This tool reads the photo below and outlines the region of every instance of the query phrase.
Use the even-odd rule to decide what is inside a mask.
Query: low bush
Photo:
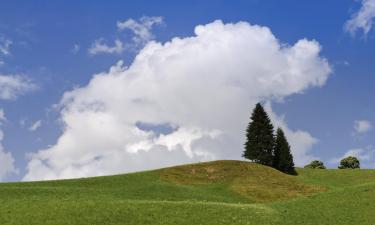
[[[323,163],[324,162],[322,162],[318,160],[314,160],[304,167],[304,168],[317,169],[326,169],[326,168]]]

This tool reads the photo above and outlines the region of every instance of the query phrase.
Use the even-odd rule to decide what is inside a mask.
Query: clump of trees
[[[290,146],[284,133],[282,129],[280,128],[277,129],[276,135],[274,135],[274,128],[269,117],[261,104],[257,103],[255,107],[251,116],[251,120],[246,130],[246,136],[245,149],[243,155],[243,157],[257,163],[273,167],[278,170],[285,173],[294,175],[297,174],[294,166],[293,155],[292,157]]]
[[[277,128],[276,134],[274,134],[274,128],[269,117],[261,104],[257,103],[252,113],[251,118],[246,130],[246,136],[245,149],[243,153],[243,157],[257,163],[272,167],[282,172],[293,175],[297,175],[293,158],[291,151],[291,148],[283,131],[281,128]],[[360,168],[360,162],[355,156],[349,156],[340,161],[339,169],[345,169],[349,168],[353,169]],[[305,166],[304,168],[317,169],[326,169],[326,168],[323,162],[318,160],[314,160]]]
[[[306,165],[304,168],[315,169],[326,169],[326,167],[325,167],[323,162],[318,160],[313,160],[313,161]]]
[[[347,156],[349,157],[344,158],[340,161],[340,165],[337,167],[340,169],[359,169],[360,167],[360,162],[357,157],[351,156]],[[314,160],[305,166],[304,168],[315,169],[326,169],[326,168],[322,162],[318,160]]]
[[[355,157],[351,156],[345,158],[340,161],[340,165],[337,167],[340,169],[354,169],[358,168],[358,169],[360,168],[360,164],[359,160]]]

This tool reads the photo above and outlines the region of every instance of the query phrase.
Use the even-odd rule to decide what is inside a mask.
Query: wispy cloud
[[[42,121],[40,120],[35,121],[29,128],[29,131],[35,131],[39,128],[41,127],[42,123]]]
[[[113,46],[110,46],[105,43],[103,39],[97,39],[88,50],[89,54],[93,56],[101,53],[114,54],[112,53],[121,54],[125,49],[123,44],[119,39],[115,40],[115,42]]]
[[[10,55],[10,48],[13,42],[11,40],[3,38],[0,37],[0,66],[4,65],[5,63],[3,59],[2,58],[6,56]]]
[[[80,50],[80,45],[76,44],[74,44],[73,49],[72,47],[71,51],[73,54],[77,54]]]
[[[372,123],[370,121],[366,120],[358,120],[354,121],[354,128],[355,134],[361,134],[369,132],[372,128]]]
[[[3,130],[1,129],[3,124],[6,120],[5,114],[3,109],[0,108],[0,181],[4,179],[6,177],[11,174],[18,174],[18,170],[15,166],[15,161],[11,153],[6,151],[3,146],[2,143],[4,136]]]
[[[9,55],[10,53],[10,46],[12,45],[12,41],[8,39],[0,39],[0,54],[5,55]]]
[[[358,30],[362,30],[365,36],[366,35],[370,32],[371,28],[372,29],[375,16],[375,0],[362,0],[362,5],[358,12],[357,12],[352,15],[351,19],[346,22],[344,27],[345,31],[349,32],[350,33],[354,36]]]
[[[133,32],[134,35],[132,39],[134,43],[139,45],[144,44],[153,39],[154,39],[154,34],[153,36],[152,30],[153,26],[163,24],[163,18],[161,17],[151,17],[143,16],[145,17],[141,17],[138,21],[131,18],[127,20],[123,21],[118,21],[117,24],[118,31],[122,31],[127,29]]]
[[[31,91],[37,89],[37,85],[32,82],[31,80],[24,76],[18,75],[0,75],[0,99],[5,100],[11,100],[16,98],[20,95],[25,93],[26,92]]]
[[[2,125],[2,123],[6,120],[4,110],[0,108],[0,125]]]
[[[100,54],[120,54],[127,50],[131,50],[138,49],[143,46],[147,43],[155,38],[155,36],[152,32],[153,27],[164,23],[162,17],[152,17],[144,16],[137,20],[131,18],[124,21],[117,21],[117,30],[119,33],[129,29],[132,35],[131,41],[127,41],[126,43],[119,37],[115,40],[113,45],[110,45],[102,38],[95,40],[88,50],[88,53],[92,56]]]

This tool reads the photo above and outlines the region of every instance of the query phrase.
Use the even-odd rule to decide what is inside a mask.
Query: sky
[[[220,159],[241,159],[246,126],[253,108],[257,102],[262,102],[276,127],[283,128],[291,145],[296,165],[302,166],[315,159],[321,160],[330,168],[336,168],[341,158],[351,155],[358,157],[363,168],[375,168],[375,106],[372,102],[375,91],[375,30],[375,0],[285,1],[270,0],[200,1],[40,1],[5,1],[0,3],[0,182],[74,178],[104,175],[139,171],[180,164]]]

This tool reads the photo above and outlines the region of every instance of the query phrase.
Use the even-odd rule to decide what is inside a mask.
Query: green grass
[[[375,199],[375,170],[324,170],[298,169],[299,176],[289,176],[270,168],[256,164],[238,161],[217,161],[205,163],[194,164],[138,173],[101,177],[71,180],[18,183],[0,183],[0,224],[54,224],[99,224],[184,224],[188,225],[209,224],[238,224],[271,225],[288,224],[293,225],[304,224],[315,225],[319,224],[362,225],[374,225]]]

